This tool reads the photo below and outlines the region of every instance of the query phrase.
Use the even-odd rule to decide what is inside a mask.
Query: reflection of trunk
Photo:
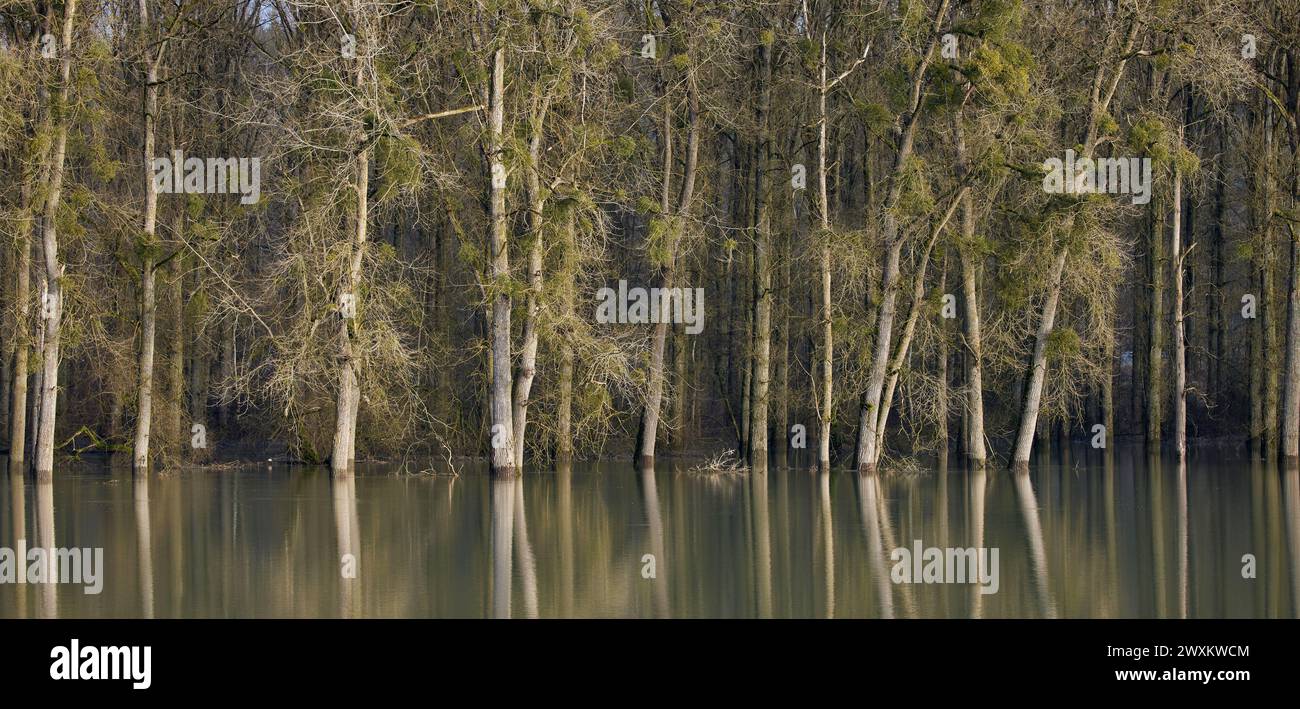
[[[522,476],[515,476],[513,483],[514,506],[513,529],[515,537],[514,552],[517,556],[520,570],[525,609],[525,618],[538,618],[538,602],[536,564],[529,540],[526,519]]]
[[[858,497],[862,526],[866,536],[868,568],[871,576],[875,579],[881,618],[894,618],[892,587],[889,570],[886,566],[879,516],[878,497],[879,497],[878,478],[875,474],[858,475]]]
[[[511,297],[506,288],[510,267],[507,246],[507,217],[505,204],[504,167],[501,161],[503,150],[504,50],[498,47],[494,53],[491,77],[488,153],[492,171],[489,258],[490,267],[489,296],[492,302],[490,316],[491,379],[489,401],[492,446],[491,469],[494,475],[509,477],[515,474],[512,408],[511,331]]]
[[[981,465],[974,465],[969,480],[971,500],[970,513],[970,530],[971,545],[979,554],[984,545],[985,490],[986,476],[984,469]],[[980,584],[973,584],[971,590],[971,602],[970,617],[974,619],[982,618],[983,613],[982,600],[985,594],[981,592]]]
[[[15,548],[24,544],[27,537],[24,475],[20,469],[11,468],[7,476],[10,487],[9,498],[12,511],[11,518],[12,528],[11,537]],[[27,594],[25,586],[18,586],[15,590],[17,618],[26,618],[27,609]]]
[[[1028,472],[1018,470],[1014,475],[1015,488],[1029,546],[1031,566],[1040,612],[1046,618],[1056,618],[1056,608],[1049,591],[1045,549],[1037,502]]]
[[[818,476],[820,523],[819,527],[820,537],[824,551],[824,568],[825,618],[830,619],[835,618],[835,560],[832,509],[830,491],[830,473],[826,470],[821,470]]]
[[[155,618],[154,601],[154,579],[153,574],[149,482],[148,476],[138,475],[133,478],[133,492],[138,560],[139,580],[143,618],[150,619]]]
[[[361,571],[359,532],[359,519],[356,502],[356,475],[338,475],[333,477],[332,486],[337,550],[340,575],[340,606],[339,617],[344,618],[356,618],[360,609],[359,582]]]
[[[755,556],[754,570],[756,575],[757,603],[758,618],[772,618],[772,579],[771,534],[769,514],[768,476],[764,470],[758,469],[749,478],[749,482],[752,499],[752,519],[754,539],[753,549]]]
[[[55,536],[55,522],[52,478],[48,476],[39,476],[35,485],[36,519],[36,546],[48,550],[53,550],[57,548]],[[39,618],[58,618],[57,585],[57,576],[51,577],[52,573],[57,574],[57,569],[46,568],[46,583],[40,584],[37,607]]]
[[[1165,534],[1167,525],[1166,521],[1163,488],[1162,458],[1159,451],[1147,450],[1147,476],[1150,482],[1149,496],[1152,560],[1152,566],[1155,570],[1155,598],[1156,602],[1155,613],[1158,618],[1167,618],[1167,576]]]
[[[1291,606],[1294,617],[1300,618],[1300,472],[1294,467],[1283,472],[1283,497],[1288,559],[1288,565],[1291,589]]]
[[[60,47],[63,51],[60,63],[60,82],[55,103],[58,108],[46,206],[42,225],[45,268],[48,287],[45,315],[45,339],[42,353],[44,369],[40,390],[41,406],[40,422],[36,440],[35,463],[38,476],[52,476],[60,356],[61,322],[63,307],[62,279],[65,267],[59,262],[57,232],[57,216],[61,196],[68,129],[66,112],[69,99],[72,35],[77,0],[67,0]]]
[[[560,618],[573,618],[573,609],[575,588],[573,526],[574,526],[572,499],[572,467],[565,461],[556,461],[555,482],[557,489],[557,503],[556,512],[559,529],[558,536],[560,563],[560,587],[559,592]]]
[[[653,585],[653,598],[655,618],[667,618],[671,615],[666,574],[668,567],[665,557],[664,535],[662,518],[657,491],[657,483],[654,468],[642,467],[639,471],[640,483],[646,519],[650,537],[649,544],[654,561],[655,577],[647,580]]]
[[[1188,615],[1188,541],[1187,473],[1185,461],[1180,460],[1178,465],[1176,485],[1177,511],[1177,529],[1178,551],[1177,563],[1178,579],[1178,599],[1179,619],[1186,619]]]
[[[511,480],[495,480],[490,483],[492,493],[491,508],[491,524],[492,600],[491,617],[500,619],[511,617],[513,519],[515,498],[514,487]]]

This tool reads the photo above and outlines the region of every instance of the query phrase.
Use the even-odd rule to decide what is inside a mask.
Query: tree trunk
[[[146,474],[149,469],[152,413],[154,361],[156,334],[156,283],[155,264],[157,253],[156,228],[158,194],[153,176],[152,161],[155,151],[155,133],[157,117],[158,65],[161,59],[161,49],[156,59],[149,57],[150,37],[148,3],[144,0],[139,0],[139,18],[142,46],[145,50],[144,59],[147,63],[143,117],[142,174],[145,186],[145,200],[143,210],[143,242],[140,246],[141,254],[141,337],[138,364],[137,397],[137,414],[133,456],[133,471],[137,474]]]
[[[1056,257],[1050,281],[1051,285],[1037,332],[1031,367],[1031,372],[1012,460],[1012,468],[1016,470],[1027,470],[1036,429],[1047,365],[1046,358],[1047,341],[1052,331],[1061,288],[1061,280],[1068,251],[1061,247]]]
[[[572,412],[575,353],[571,338],[562,336],[560,348],[559,399],[557,410],[557,425],[556,460],[558,467],[571,463],[573,456]],[[575,219],[570,213],[566,219],[564,227],[564,252],[562,256],[565,266],[562,271],[567,279],[576,277],[576,272],[572,265],[576,260]],[[563,322],[570,322],[574,317],[575,304],[573,290],[569,289],[560,295]]]
[[[774,377],[774,400],[775,419],[773,428],[775,437],[775,457],[779,464],[785,465],[787,461],[789,437],[789,383],[791,308],[791,290],[789,249],[787,249],[787,257],[783,259],[780,271],[780,292],[786,294],[786,300],[782,303],[776,334],[776,367]]]
[[[1046,345],[1052,331],[1068,250],[1067,245],[1060,245],[1051,274],[1048,292],[1036,337],[1030,377],[1011,466],[1018,470],[1027,468],[1040,409],[1046,370]],[[1138,15],[1133,15],[1112,74],[1106,77],[1107,63],[1099,64],[1093,78],[1089,103],[1089,115],[1083,141],[1082,158],[1090,161],[1097,145],[1102,116],[1106,114],[1123,75],[1128,59],[1133,51],[1142,23]]]
[[[857,451],[857,466],[860,473],[870,472],[876,469],[880,452],[878,446],[878,427],[881,422],[881,400],[885,384],[896,306],[901,254],[903,241],[893,212],[902,195],[901,173],[913,150],[915,133],[923,110],[922,93],[925,75],[940,40],[939,31],[949,6],[948,0],[942,0],[937,8],[932,21],[929,44],[913,76],[905,126],[900,136],[885,201],[876,213],[882,225],[882,243],[887,250],[882,275],[882,296],[876,318],[874,352],[860,414]]]
[[[507,217],[505,203],[505,188],[498,176],[504,176],[503,151],[504,49],[499,47],[494,52],[491,80],[489,128],[489,158],[492,168],[490,230],[490,291],[492,299],[491,328],[491,372],[490,415],[492,446],[491,471],[495,476],[510,477],[516,474],[514,454],[512,407],[511,330],[511,297],[504,287],[510,271],[507,238]]]
[[[526,421],[530,394],[536,371],[536,361],[540,332],[539,319],[543,286],[543,212],[546,200],[542,192],[539,171],[541,167],[543,130],[548,109],[548,101],[542,98],[537,114],[532,117],[532,133],[529,145],[530,167],[525,173],[529,204],[528,225],[532,242],[528,262],[528,287],[522,345],[518,369],[515,375],[512,409],[514,462],[522,470],[524,457]]]
[[[1186,362],[1183,302],[1184,298],[1183,281],[1184,264],[1181,245],[1182,179],[1181,171],[1175,162],[1173,177],[1173,207],[1170,257],[1174,290],[1173,314],[1174,344],[1174,371],[1173,375],[1174,429],[1175,448],[1178,462],[1182,463],[1186,456]],[[1183,139],[1184,128],[1180,125],[1178,137],[1180,147]],[[1293,303],[1296,294],[1293,289]]]
[[[958,251],[962,278],[963,326],[965,345],[964,355],[967,403],[965,416],[968,422],[963,428],[966,437],[963,444],[964,453],[974,467],[984,466],[986,459],[982,379],[982,341],[978,294],[979,263],[981,259],[975,239],[975,219],[972,193],[968,192],[962,196],[960,221],[961,239]],[[967,169],[962,116],[958,115],[955,125],[958,160],[963,175]]]
[[[833,392],[833,364],[834,350],[832,296],[831,252],[829,242],[830,212],[827,184],[827,70],[825,33],[823,34],[821,49],[818,136],[818,205],[821,228],[820,281],[822,345],[819,370],[821,379],[820,384],[819,411],[818,468],[824,473],[830,470],[830,441],[834,407]]]
[[[771,152],[770,137],[770,116],[772,60],[770,46],[760,45],[759,52],[761,89],[758,104],[759,139],[756,148],[757,161],[754,180],[755,216],[757,231],[754,248],[754,366],[751,381],[750,413],[751,417],[748,456],[750,467],[758,472],[767,468],[769,393],[771,366],[772,287],[770,207],[766,176]]]
[[[184,426],[184,386],[185,340],[186,333],[184,317],[184,253],[176,253],[168,264],[168,279],[171,284],[170,317],[173,327],[169,341],[168,366],[170,370],[167,406],[167,435],[174,452],[185,450],[181,442],[187,438]],[[183,228],[183,215],[178,209],[175,218],[175,229],[178,240]]]
[[[687,143],[682,185],[676,209],[670,214],[670,192],[672,161],[671,131],[673,114],[670,102],[665,99],[663,123],[664,150],[663,161],[664,177],[661,199],[661,211],[667,220],[667,248],[661,269],[661,287],[669,292],[676,286],[677,246],[693,199],[698,153],[698,142],[700,128],[698,98],[691,76],[686,80],[689,117]],[[647,381],[647,397],[638,432],[637,451],[637,465],[647,469],[653,467],[657,435],[663,400],[663,385],[665,376],[664,357],[669,326],[668,317],[661,317],[660,322],[655,324]]]
[[[1300,465],[1300,244],[1298,240],[1300,233],[1292,223],[1287,227],[1290,235],[1290,265],[1285,366],[1282,434],[1282,454],[1284,463],[1289,467]],[[1300,53],[1288,53],[1290,127],[1294,152],[1293,159],[1295,164],[1300,165]],[[1300,206],[1300,168],[1295,173],[1292,194],[1292,207]]]
[[[882,448],[889,413],[898,380],[909,353],[911,342],[914,336],[916,324],[925,305],[924,294],[924,285],[930,258],[939,236],[950,220],[966,191],[965,187],[960,194],[956,196],[940,219],[932,225],[930,236],[918,259],[913,278],[912,301],[898,344],[891,359],[881,399],[879,420],[876,424],[876,451]],[[946,442],[946,429],[944,437]]]
[[[14,362],[12,372],[9,426],[9,463],[11,474],[21,474],[24,470],[27,440],[28,376],[30,341],[32,331],[30,287],[30,279],[32,252],[32,220],[29,206],[16,226],[17,232],[17,276],[14,294],[16,309]],[[31,188],[23,185],[23,202],[30,206]]]
[[[64,13],[61,42],[60,81],[56,102],[55,134],[47,199],[43,223],[43,249],[48,290],[44,309],[45,337],[42,356],[44,365],[41,386],[41,416],[36,441],[35,463],[38,479],[52,477],[59,375],[62,310],[62,281],[64,266],[59,262],[56,218],[61,197],[68,130],[67,109],[70,85],[72,36],[77,0],[67,0]]]
[[[339,385],[336,401],[336,421],[330,467],[335,474],[348,474],[353,471],[356,457],[356,432],[361,394],[358,379],[359,364],[356,357],[352,334],[353,325],[359,317],[361,269],[365,254],[368,235],[368,215],[369,155],[368,138],[362,130],[355,137],[357,146],[355,183],[356,212],[354,226],[354,238],[349,249],[349,259],[343,295],[349,302],[340,297],[338,330],[339,358]],[[365,63],[358,60],[354,83],[359,94],[363,93]]]

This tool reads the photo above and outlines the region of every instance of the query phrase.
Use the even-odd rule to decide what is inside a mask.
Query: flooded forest
[[[105,593],[0,586],[0,615],[355,616],[1295,616],[1300,610],[1300,13],[1297,0],[0,0],[0,449],[7,472],[0,540],[108,546]],[[896,554],[914,543],[1000,548],[989,584],[934,587],[889,581]],[[1262,560],[1257,580],[1237,573],[1244,553]]]

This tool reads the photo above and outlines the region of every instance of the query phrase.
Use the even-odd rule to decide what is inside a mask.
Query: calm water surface
[[[700,475],[670,467],[644,474],[622,464],[576,464],[568,471],[532,472],[515,481],[496,482],[476,470],[452,476],[409,476],[376,466],[338,480],[323,469],[268,466],[221,470],[191,469],[134,480],[129,471],[77,463],[57,471],[52,485],[0,475],[0,544],[105,548],[104,592],[86,596],[79,585],[0,585],[0,617],[1293,617],[1300,592],[1300,483],[1296,474],[1203,454],[1184,469],[1121,450],[1109,467],[1099,459],[1037,466],[1027,475],[947,469],[874,476],[777,469],[761,475]],[[925,546],[998,549],[998,591],[981,595],[974,584],[892,584],[890,551],[919,541]],[[1255,579],[1242,578],[1245,554],[1255,556]]]

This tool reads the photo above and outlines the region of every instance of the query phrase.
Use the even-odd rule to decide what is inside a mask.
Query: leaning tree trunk
[[[912,302],[898,344],[890,362],[887,377],[882,394],[879,419],[876,425],[876,449],[883,447],[883,440],[896,386],[909,353],[919,316],[926,303],[924,297],[924,286],[930,258],[939,236],[950,220],[962,198],[967,192],[967,188],[963,188],[960,194],[956,196],[940,219],[933,224],[926,244],[919,257],[913,277]],[[947,437],[945,432],[944,436],[945,446]]]
[[[925,76],[940,41],[940,28],[949,8],[949,0],[943,0],[936,9],[932,22],[928,46],[913,75],[906,123],[900,136],[885,201],[876,212],[882,226],[882,242],[887,250],[882,275],[882,298],[876,314],[874,351],[860,413],[856,456],[859,473],[875,471],[879,459],[878,428],[881,418],[881,403],[887,372],[896,307],[901,255],[904,240],[900,234],[894,211],[902,195],[902,172],[913,151],[915,134],[923,111],[922,91]]]
[[[1050,276],[1048,291],[1036,336],[1031,371],[1022,411],[1011,467],[1016,470],[1027,469],[1032,448],[1034,433],[1037,428],[1047,365],[1046,356],[1047,341],[1052,332],[1069,247],[1063,243],[1058,249]],[[1105,73],[1108,67],[1104,64],[1098,66],[1093,78],[1089,106],[1089,119],[1083,142],[1082,159],[1091,160],[1097,145],[1102,116],[1106,114],[1123,75],[1128,59],[1132,54],[1142,22],[1135,15],[1120,49],[1120,56],[1112,73],[1108,78]]]
[[[77,0],[67,0],[63,22],[61,39],[60,82],[55,101],[55,133],[47,198],[42,227],[45,272],[48,283],[43,311],[45,330],[43,349],[43,372],[40,390],[40,417],[36,440],[35,462],[38,479],[52,477],[59,371],[64,266],[60,263],[58,254],[57,217],[62,188],[68,129],[68,105],[70,84],[71,56],[70,51]]]
[[[675,286],[678,245],[693,198],[697,169],[699,133],[700,129],[698,98],[692,76],[687,76],[686,83],[688,111],[688,134],[682,185],[675,211],[670,214],[670,182],[672,163],[671,131],[673,116],[669,101],[665,100],[663,123],[664,153],[664,179],[660,207],[667,220],[667,246],[661,270],[661,287],[670,293]],[[669,328],[668,318],[663,317],[655,325],[649,366],[647,373],[647,396],[638,432],[636,462],[642,468],[652,467],[654,463],[657,434],[662,409],[665,372],[664,356]]]
[[[514,461],[522,470],[524,456],[526,422],[530,394],[535,375],[540,332],[539,320],[543,287],[543,214],[546,200],[542,193],[539,171],[541,167],[543,130],[549,102],[543,99],[538,111],[531,121],[532,131],[529,146],[530,168],[525,175],[529,202],[528,225],[532,241],[528,264],[528,287],[523,338],[518,370],[515,375],[512,409]]]
[[[1051,288],[1045,303],[1036,336],[1030,378],[1012,460],[1012,468],[1018,470],[1027,470],[1036,429],[1047,365],[1046,356],[1047,341],[1052,331],[1060,292],[1061,279],[1068,251],[1063,248],[1058,252],[1051,274]]]

